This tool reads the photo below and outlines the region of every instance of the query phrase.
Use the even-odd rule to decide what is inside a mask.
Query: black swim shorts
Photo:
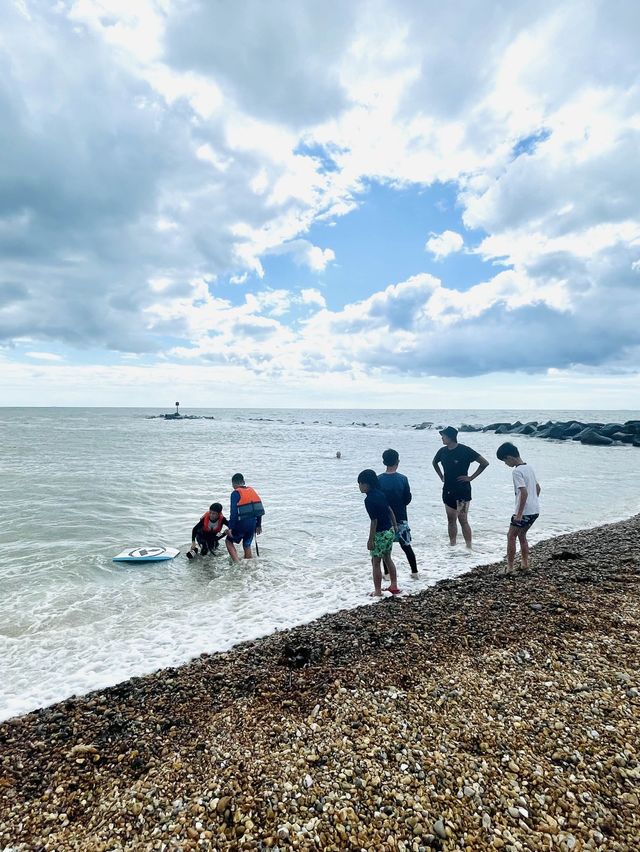
[[[528,529],[534,524],[536,520],[539,516],[539,514],[532,514],[528,515],[523,515],[521,520],[516,520],[514,515],[512,515],[510,523],[511,526],[521,529]]]
[[[471,488],[458,488],[452,489],[445,486],[442,492],[442,497],[444,504],[450,508],[457,510],[461,508],[458,504],[461,503],[468,503],[471,499]]]

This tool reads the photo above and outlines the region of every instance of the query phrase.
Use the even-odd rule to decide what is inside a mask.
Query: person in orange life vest
[[[233,490],[230,499],[230,508],[229,529],[226,539],[226,544],[229,554],[234,562],[239,562],[236,545],[242,542],[245,560],[252,558],[251,546],[253,542],[254,534],[262,533],[262,518],[265,512],[261,499],[255,490],[246,484],[242,474],[237,473],[232,476],[232,484]]]
[[[191,559],[198,554],[198,545],[200,545],[200,553],[204,556],[210,551],[217,549],[219,540],[226,535],[222,531],[224,526],[229,526],[227,521],[222,512],[222,505],[219,503],[213,503],[208,510],[194,527],[192,531],[192,543],[191,548],[187,553],[187,558]]]

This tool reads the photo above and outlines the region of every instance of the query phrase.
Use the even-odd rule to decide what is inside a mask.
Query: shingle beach
[[[630,520],[545,541],[532,548],[532,570],[513,579],[498,578],[498,566],[483,567],[419,593],[323,617],[312,623],[113,687],[0,724],[0,850],[91,850],[395,850],[638,850],[640,844],[640,515]],[[399,582],[407,584],[408,569],[403,563]]]

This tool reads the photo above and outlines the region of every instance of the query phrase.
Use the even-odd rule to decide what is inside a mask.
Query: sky
[[[535,408],[639,409],[640,395],[640,5],[626,0],[566,0],[562,3],[485,0],[241,0],[0,0],[0,405],[80,405],[194,407]]]

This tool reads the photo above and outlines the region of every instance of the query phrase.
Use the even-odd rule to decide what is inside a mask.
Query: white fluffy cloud
[[[37,0],[15,1],[4,6],[0,44],[0,342],[9,347],[26,341],[33,359],[39,346],[118,351],[194,364],[221,361],[237,369],[259,369],[294,384],[322,371],[382,370],[394,375],[476,375],[501,369],[632,369],[640,340],[637,291],[640,260],[640,62],[637,47],[640,7],[597,0],[550,6],[529,3],[436,5],[415,0],[337,2],[213,4],[198,0],[128,4],[120,0],[64,0],[56,5]],[[399,187],[449,182],[456,186],[463,226],[479,233],[473,252],[496,263],[496,273],[464,293],[417,269],[414,276],[334,313],[327,308],[327,295],[303,281],[291,290],[264,280],[264,257],[288,254],[305,275],[322,275],[336,259],[333,247],[315,245],[307,233],[315,222],[337,221],[359,203],[362,188],[372,180]],[[462,234],[447,230],[430,236],[425,247],[437,260],[464,249]],[[216,296],[218,282],[226,277],[243,286],[257,278],[263,285],[234,304]],[[241,359],[230,343],[243,339]]]
[[[464,238],[458,233],[451,230],[446,230],[439,234],[432,233],[426,242],[425,249],[433,254],[437,261],[453,253],[460,251],[464,245]]]

